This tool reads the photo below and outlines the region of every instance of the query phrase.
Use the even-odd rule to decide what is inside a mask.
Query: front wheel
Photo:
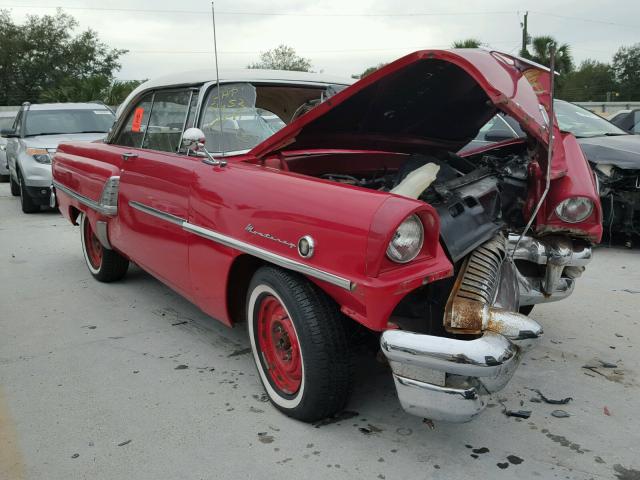
[[[290,417],[307,422],[313,422],[337,413],[344,408],[350,396],[352,380],[352,367],[344,320],[334,302],[315,286],[299,275],[269,266],[260,268],[255,274],[250,284],[247,299],[247,312],[248,330],[254,358],[262,383],[273,405]]]
[[[25,184],[24,179],[20,174],[19,181],[19,191],[21,206],[23,213],[35,213],[40,211],[40,207],[33,199],[30,195]]]
[[[19,196],[20,194],[20,187],[19,183],[14,180],[13,176],[9,175],[10,185],[11,194],[14,196]]]
[[[525,306],[520,306],[519,310],[519,314],[520,313],[524,315],[529,315],[532,311],[535,305],[527,305]]]
[[[119,280],[126,274],[129,264],[128,260],[117,252],[106,248],[101,244],[94,232],[90,222],[86,214],[82,213],[80,218],[81,240],[84,257],[87,265],[92,275],[98,280],[102,282],[111,282]]]

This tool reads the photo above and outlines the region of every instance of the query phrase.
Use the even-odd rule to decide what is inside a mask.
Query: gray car
[[[49,204],[52,181],[51,159],[59,143],[67,141],[92,141],[104,138],[113,124],[115,117],[112,111],[102,104],[94,103],[65,103],[33,104],[25,103],[20,109],[11,128],[2,130],[2,137],[7,139],[6,151],[12,194],[21,197],[22,212],[31,213],[40,211],[40,206]]]
[[[6,154],[6,150],[7,138],[0,138],[0,176],[4,182],[8,177],[9,173]],[[18,111],[0,111],[0,129],[11,129],[15,118]]]

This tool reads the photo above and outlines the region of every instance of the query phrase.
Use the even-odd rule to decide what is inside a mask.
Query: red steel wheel
[[[270,378],[278,389],[289,396],[295,393],[300,389],[302,379],[302,362],[299,343],[294,326],[283,305],[275,296],[266,294],[262,297],[258,312],[257,322],[259,347],[267,366]]]
[[[116,251],[105,247],[100,241],[96,235],[86,214],[81,213],[79,219],[81,235],[81,241],[84,258],[88,268],[92,275],[98,280],[102,282],[110,282],[119,280],[126,274],[129,264],[129,260]]]
[[[84,248],[86,252],[87,260],[90,265],[96,272],[99,270],[102,263],[103,253],[103,247],[100,243],[93,230],[89,221],[83,221],[83,240]]]
[[[351,390],[351,354],[346,336],[345,319],[341,316],[337,304],[318,288],[301,275],[265,264],[256,271],[248,287],[246,308],[249,339],[259,377],[270,400],[275,407],[290,417],[309,422],[313,422],[334,414],[345,407]]]

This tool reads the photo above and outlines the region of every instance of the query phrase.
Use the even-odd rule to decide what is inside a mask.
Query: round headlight
[[[409,262],[415,258],[422,248],[424,237],[424,230],[423,225],[420,219],[417,215],[413,214],[406,219],[398,228],[395,232],[388,246],[386,253],[389,259],[398,263],[405,263]]]
[[[572,197],[563,201],[556,206],[555,211],[558,217],[562,220],[569,223],[577,223],[582,221],[589,217],[593,211],[594,205],[590,199],[583,197]]]

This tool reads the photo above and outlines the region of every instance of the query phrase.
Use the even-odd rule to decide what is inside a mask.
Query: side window
[[[635,110],[633,113],[633,120],[631,130],[633,133],[640,134],[640,110]]]
[[[193,90],[193,94],[191,97],[191,101],[190,103],[186,121],[184,127],[184,131],[195,126],[195,121],[197,112],[199,93],[197,90]],[[187,154],[186,150],[182,148],[181,141],[179,145],[178,152],[180,153]]]
[[[191,90],[183,90],[181,91],[160,91],[155,93],[152,110],[149,119],[147,130],[143,141],[142,148],[168,152],[177,152],[181,142],[182,134],[189,108],[191,97]]]
[[[198,104],[199,92],[194,89],[193,94],[189,108],[189,112],[185,126],[185,130],[194,127]]]
[[[130,113],[126,121],[113,141],[114,144],[128,147],[141,148],[146,130],[149,122],[149,118],[153,101],[153,93],[149,93],[144,96]]]

